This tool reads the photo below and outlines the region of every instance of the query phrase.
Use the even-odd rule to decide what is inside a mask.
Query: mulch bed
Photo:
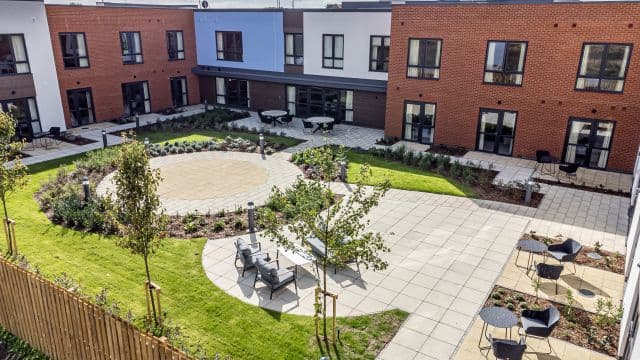
[[[625,256],[619,253],[615,253],[601,249],[596,251],[595,247],[583,245],[583,247],[575,260],[576,264],[587,266],[611,272],[622,275],[625,273]],[[548,245],[561,243],[566,239],[559,236],[554,238],[538,235],[534,232],[524,234],[522,238],[525,239],[531,239],[541,241]],[[586,255],[593,252],[596,252],[602,256],[602,259],[596,260]]]
[[[520,317],[522,310],[527,309],[544,309],[551,305],[555,306],[561,313],[560,321],[553,331],[551,337],[557,338],[585,348],[603,353],[612,356],[617,356],[617,349],[619,330],[619,324],[612,326],[604,325],[604,326],[596,324],[596,314],[578,308],[574,306],[571,310],[573,317],[570,321],[565,314],[567,305],[562,304],[539,298],[513,290],[498,286],[496,286],[489,297],[485,302],[485,306],[499,306],[506,307]]]
[[[82,137],[78,136],[76,136],[72,138],[58,138],[57,140],[67,143],[73,144],[76,145],[85,145],[93,143],[97,142],[96,141]]]
[[[461,157],[465,155],[469,150],[463,147],[453,146],[449,146],[442,144],[437,144],[439,145],[434,145],[430,147],[427,151],[433,153],[441,154],[450,156]]]
[[[533,179],[538,182],[556,186],[564,187],[574,189],[593,192],[611,195],[615,195],[619,196],[630,197],[631,196],[630,192],[621,189],[617,190],[606,189],[602,184],[598,187],[593,187],[574,183],[570,183],[562,182],[558,180],[555,181],[546,179],[537,178]]]

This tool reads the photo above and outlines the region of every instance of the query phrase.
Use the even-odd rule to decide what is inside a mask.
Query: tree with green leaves
[[[160,202],[157,192],[161,177],[158,169],[153,170],[150,166],[148,154],[145,146],[134,138],[128,138],[124,135],[122,145],[118,154],[116,162],[117,170],[114,176],[114,180],[116,187],[116,205],[120,212],[122,231],[124,236],[118,239],[118,246],[129,250],[133,253],[143,257],[152,310],[154,325],[158,326],[158,322],[149,266],[149,256],[155,253],[160,246],[166,231],[167,220],[160,206]]]
[[[356,185],[348,195],[338,200],[330,188],[331,181],[335,180],[339,172],[339,162],[345,159],[344,149],[331,146],[305,150],[307,161],[317,175],[313,179],[307,180],[299,178],[292,188],[283,197],[280,189],[274,188],[271,196],[277,198],[293,217],[286,220],[277,217],[273,211],[267,207],[262,208],[259,215],[261,226],[265,228],[265,236],[279,245],[292,249],[298,244],[308,245],[306,241],[310,236],[316,237],[325,244],[325,254],[317,259],[323,270],[322,284],[323,290],[322,300],[323,336],[327,340],[327,267],[332,266],[338,268],[345,267],[350,260],[357,259],[358,264],[376,271],[386,269],[388,264],[380,257],[381,253],[390,251],[384,242],[380,234],[365,230],[370,223],[365,217],[379,202],[389,189],[388,180],[372,188],[364,185],[371,174],[368,166],[363,166],[357,179]]]
[[[24,145],[23,141],[16,141],[16,120],[11,114],[0,111],[0,160],[3,166],[0,166],[0,201],[2,202],[4,213],[4,220],[7,231],[8,253],[12,254],[15,247],[15,240],[9,224],[9,217],[7,207],[7,199],[9,195],[17,189],[24,187],[27,183],[28,179],[28,168],[22,163],[20,152]]]

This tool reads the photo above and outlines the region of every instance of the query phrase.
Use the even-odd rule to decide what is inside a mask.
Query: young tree
[[[327,340],[327,269],[329,265],[339,268],[343,267],[352,259],[357,258],[359,265],[376,270],[385,270],[388,264],[380,257],[380,253],[389,251],[379,233],[365,231],[370,222],[364,217],[376,206],[389,189],[388,180],[372,188],[364,186],[371,173],[367,166],[362,167],[355,187],[345,198],[336,200],[329,183],[335,179],[339,171],[338,161],[344,158],[344,149],[327,146],[306,151],[309,164],[315,169],[317,176],[307,182],[300,177],[285,197],[278,188],[273,188],[272,195],[278,198],[293,216],[287,225],[266,207],[261,209],[260,218],[266,237],[282,246],[291,248],[296,244],[305,244],[309,236],[314,236],[325,244],[325,256],[317,258],[323,269],[322,285],[324,290],[322,295],[323,335]]]
[[[20,151],[24,145],[22,141],[15,141],[16,129],[16,120],[8,113],[0,111],[0,160],[3,164],[0,167],[0,200],[3,206],[5,227],[7,225],[7,241],[9,246],[8,253],[12,255],[15,240],[9,227],[9,217],[7,207],[7,199],[10,194],[17,189],[25,186],[28,180],[28,172],[27,168],[21,161]],[[11,160],[12,164],[8,164]]]
[[[149,163],[149,157],[144,145],[134,138],[128,139],[125,135],[116,160],[117,170],[114,179],[116,186],[116,204],[120,214],[124,236],[118,240],[118,245],[132,252],[143,257],[150,296],[154,325],[158,325],[156,310],[149,266],[149,256],[155,253],[161,244],[161,239],[164,237],[167,223],[166,218],[161,210],[157,190],[161,179],[159,170],[152,170]]]

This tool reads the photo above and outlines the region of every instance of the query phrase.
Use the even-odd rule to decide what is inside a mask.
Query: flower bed
[[[617,349],[619,330],[619,325],[621,313],[619,308],[604,300],[600,301],[597,313],[592,313],[571,305],[565,305],[547,300],[502,287],[496,286],[486,301],[484,306],[497,306],[506,307],[520,317],[523,310],[528,309],[537,310],[544,309],[551,305],[555,306],[561,313],[560,321],[554,329],[551,336],[571,343],[576,345],[613,356],[617,356]]]
[[[601,249],[600,243],[596,243],[597,247],[585,246],[584,244],[575,261],[577,264],[592,267],[622,275],[625,273],[625,256],[619,253],[615,253]],[[565,239],[560,235],[554,238],[538,235],[533,231],[523,235],[522,239],[531,239],[541,241],[548,245],[562,243]],[[598,260],[589,257],[588,254],[594,252],[598,254],[603,258]]]

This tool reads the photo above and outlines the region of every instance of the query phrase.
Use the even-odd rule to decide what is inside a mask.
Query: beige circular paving
[[[250,200],[257,205],[264,204],[273,186],[284,188],[290,186],[301,173],[297,167],[289,162],[283,154],[277,154],[273,156],[262,156],[258,154],[250,153],[209,151],[152,158],[150,162],[152,168],[160,169],[162,180],[158,192],[163,207],[170,214],[191,212],[197,210],[203,212],[225,210],[233,210],[238,207],[245,207]],[[107,176],[98,186],[97,193],[102,194],[114,193],[113,173]]]

